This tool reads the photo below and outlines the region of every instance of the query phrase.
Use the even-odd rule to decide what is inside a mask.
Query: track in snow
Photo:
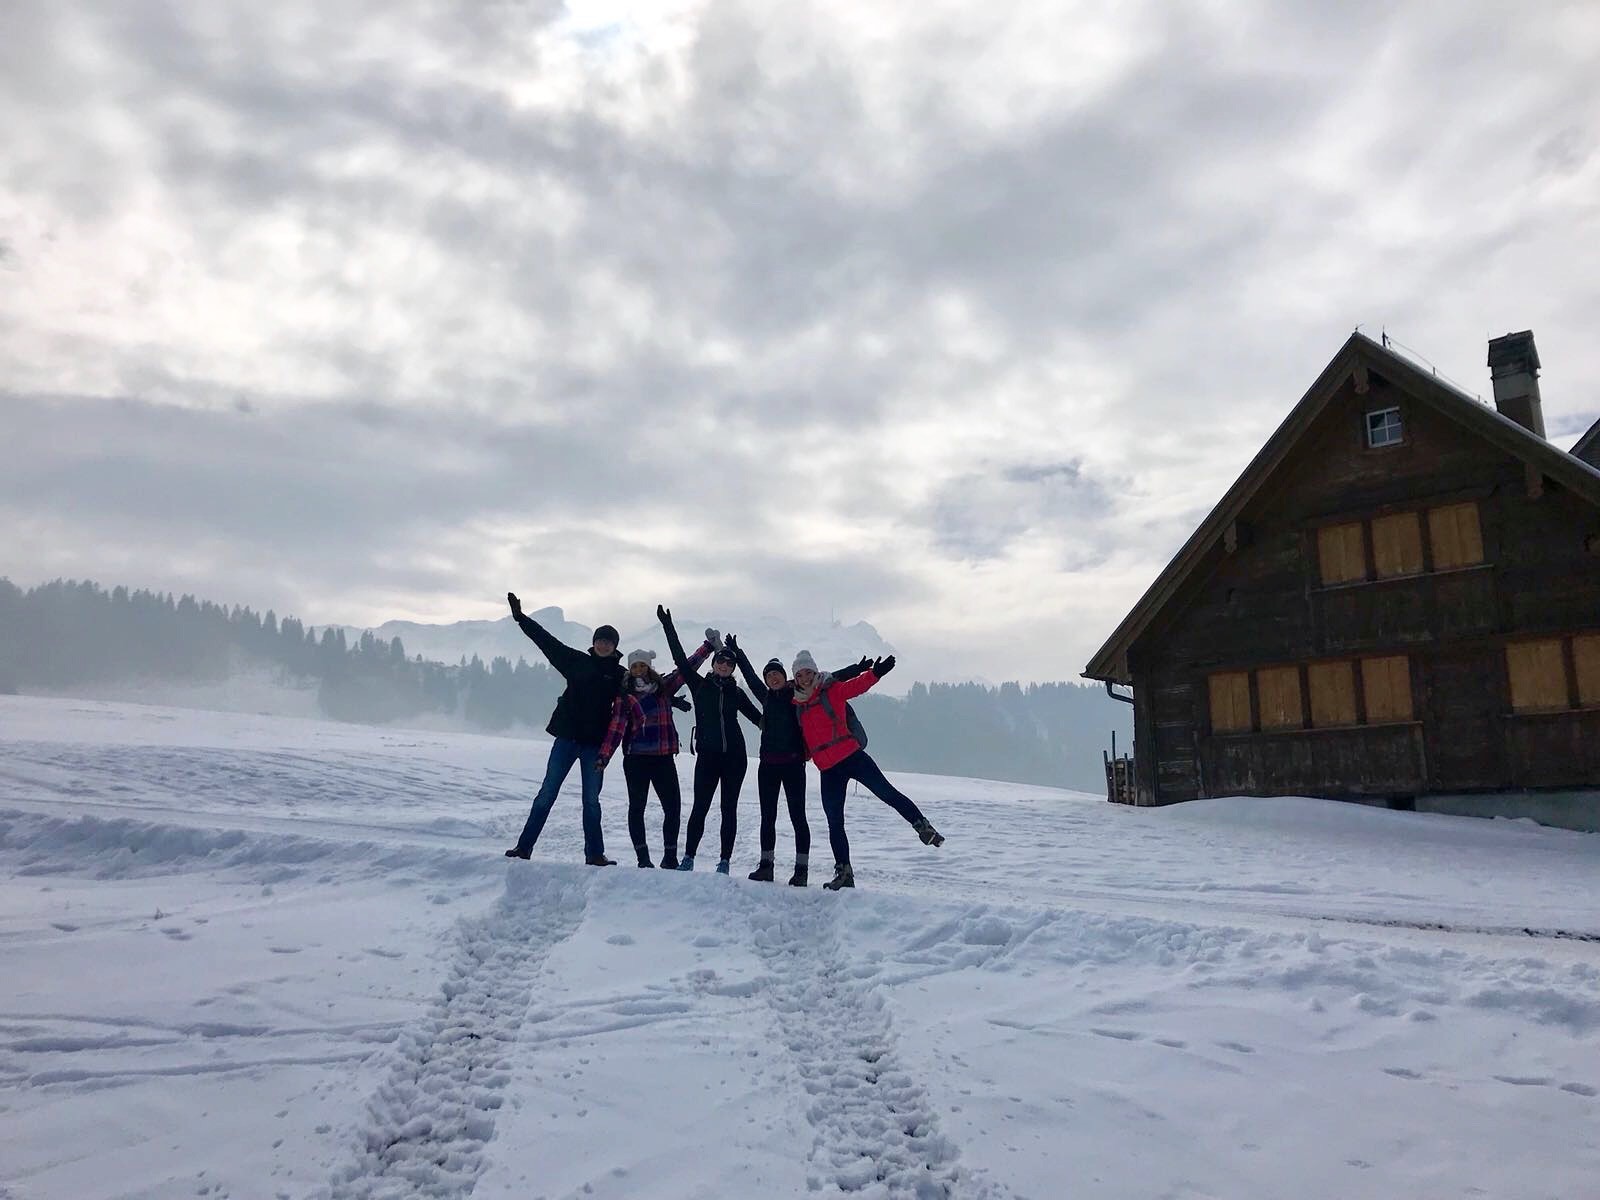
[[[390,1074],[371,1100],[354,1163],[336,1174],[331,1187],[332,1200],[392,1200],[467,1196],[484,1168],[484,1148],[492,1136],[509,1074],[510,1057],[528,1010],[536,977],[550,950],[576,932],[587,904],[588,877],[571,871],[514,863],[509,866],[506,891],[487,915],[460,924],[456,956],[441,994],[420,1026],[402,1038]]]
[[[755,947],[774,975],[766,992],[782,1042],[794,1057],[809,1100],[806,1115],[815,1132],[808,1185],[817,1194],[865,1194],[897,1200],[942,1200],[959,1197],[995,1198],[1003,1193],[988,1181],[977,1179],[958,1163],[959,1149],[941,1132],[930,1098],[899,1061],[888,1012],[877,988],[856,978],[840,946],[834,909],[851,898],[740,889],[749,908]]]

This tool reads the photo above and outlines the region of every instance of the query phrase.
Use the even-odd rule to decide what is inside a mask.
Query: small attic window
[[[1404,439],[1404,430],[1399,407],[1393,407],[1366,413],[1367,445],[1371,448],[1379,448],[1401,444]]]

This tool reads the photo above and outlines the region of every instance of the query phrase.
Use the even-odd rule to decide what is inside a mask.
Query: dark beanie
[[[787,677],[787,671],[783,664],[777,657],[772,657],[763,668],[762,673],[764,675],[769,672],[776,671]]]
[[[715,652],[712,659],[713,663],[719,663],[724,662],[732,664],[736,664],[738,660],[736,654],[725,647]]]
[[[609,641],[615,645],[620,643],[620,636],[616,628],[607,624],[599,627],[594,631],[592,640],[596,641],[601,640]]]

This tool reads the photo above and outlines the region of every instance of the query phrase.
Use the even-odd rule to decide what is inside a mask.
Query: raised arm
[[[847,701],[868,691],[895,666],[895,659],[892,655],[878,661],[859,675],[841,682],[837,677],[828,685],[833,701]]]
[[[756,672],[743,650],[738,644],[736,636],[730,633],[725,638],[726,645],[734,651],[740,671],[756,702],[764,706],[769,698],[770,692]]]
[[[670,654],[680,675],[685,679],[699,677],[693,666],[689,663],[671,617],[670,611],[658,604],[657,615],[665,634]]]
[[[858,676],[872,667],[873,661],[870,657],[865,656],[857,662],[832,673],[833,679],[837,682],[843,682]]]
[[[584,652],[565,645],[532,619],[524,614],[517,595],[507,592],[507,598],[513,617],[526,636],[532,640],[555,669],[565,676],[588,657]]]
[[[685,682],[687,677],[682,667],[677,667],[662,679],[660,686],[660,693],[664,698],[671,697]],[[699,668],[712,652],[711,642],[707,640],[686,660],[690,673],[697,674]]]
[[[742,689],[735,687],[736,703],[739,711],[753,724],[760,727],[764,717],[762,710],[754,703],[749,695]]]

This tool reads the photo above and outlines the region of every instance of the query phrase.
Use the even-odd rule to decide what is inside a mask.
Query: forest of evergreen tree
[[[368,632],[352,642],[341,629],[309,627],[294,617],[119,586],[108,590],[93,582],[59,580],[26,590],[0,578],[0,693],[53,690],[125,680],[221,681],[244,666],[268,665],[285,684],[316,683],[320,708],[330,719],[391,724],[436,714],[488,732],[541,731],[564,682],[542,661],[470,658],[451,665],[408,656],[399,637],[385,642]],[[1129,710],[1094,687],[1071,683],[981,685],[917,683],[903,699],[870,694],[854,702],[869,735],[873,755],[886,769],[993,779],[1099,791],[1105,786],[1100,756],[1114,728],[1121,743],[1129,741]]]

